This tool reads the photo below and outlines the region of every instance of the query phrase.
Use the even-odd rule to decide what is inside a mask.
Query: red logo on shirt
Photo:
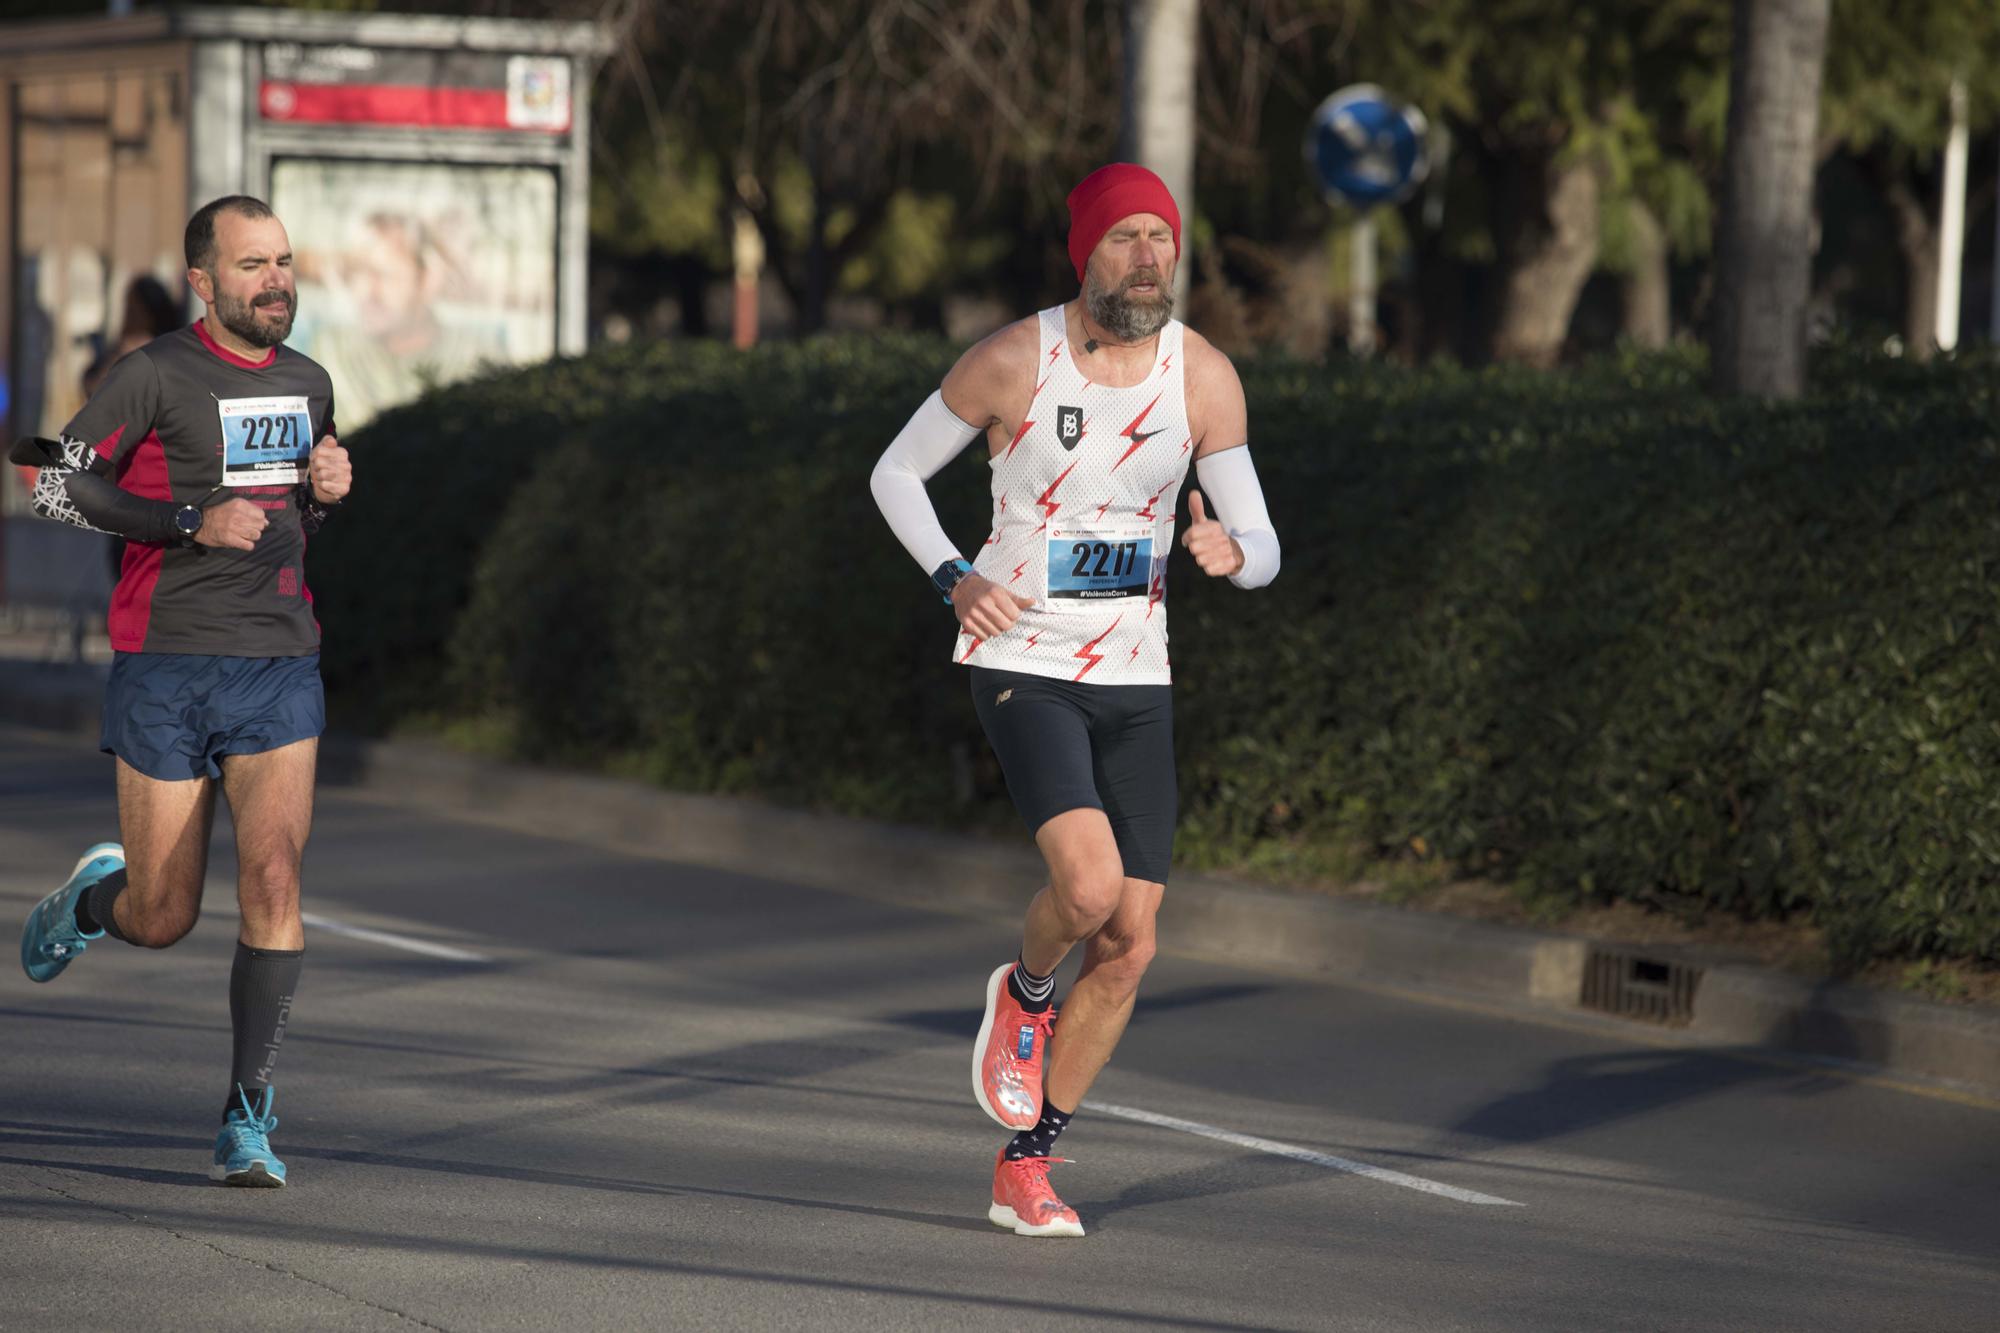
[[[283,597],[295,597],[299,595],[298,570],[287,567],[279,570],[277,590],[278,594]]]

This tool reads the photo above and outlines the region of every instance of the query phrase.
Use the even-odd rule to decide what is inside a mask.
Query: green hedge
[[[1178,565],[1172,576],[1185,862],[1299,875],[1361,859],[1420,857],[1508,880],[1548,904],[1625,897],[1676,911],[1809,916],[1845,959],[1901,954],[2000,959],[2000,466],[2000,365],[1988,356],[1923,367],[1836,351],[1822,356],[1813,398],[1785,408],[1709,400],[1689,356],[1607,360],[1566,374],[1247,365],[1255,452],[1286,551],[1278,583],[1247,595]],[[950,364],[950,348],[893,338],[777,346],[746,354],[690,343],[618,349],[449,390],[387,417],[351,441],[363,489],[313,549],[335,708],[353,724],[447,729],[497,753],[637,773],[682,789],[742,792],[895,818],[1006,821],[1004,793],[949,655],[950,621],[875,512],[865,481],[877,452]],[[975,544],[988,514],[983,460],[968,454],[932,484],[949,530]]]

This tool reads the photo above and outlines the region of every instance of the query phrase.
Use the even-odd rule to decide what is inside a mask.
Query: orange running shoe
[[[1085,1232],[1076,1213],[1055,1194],[1047,1178],[1051,1166],[1071,1160],[1035,1156],[1009,1162],[1003,1145],[996,1164],[989,1221],[1025,1237],[1083,1237]]]
[[[1042,1078],[1045,1049],[1055,1017],[1053,1008],[1040,1014],[1026,1013],[1005,983],[1016,963],[1001,965],[989,978],[984,1015],[973,1053],[972,1083],[977,1101],[990,1117],[1006,1128],[1017,1131],[1033,1128],[1039,1122],[1043,1098]]]

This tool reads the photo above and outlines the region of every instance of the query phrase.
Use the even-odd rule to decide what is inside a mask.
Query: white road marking
[[[1121,1105],[1085,1100],[1083,1108],[1100,1114],[1213,1139],[1239,1147],[1312,1164],[1475,1205],[1525,1207],[1518,1202],[1455,1187],[1274,1140],[1239,1133],[1222,1128]]]
[[[301,913],[303,925],[331,933],[456,962],[481,963],[491,961],[483,955],[451,946],[438,944],[405,936],[345,924],[311,913]]]

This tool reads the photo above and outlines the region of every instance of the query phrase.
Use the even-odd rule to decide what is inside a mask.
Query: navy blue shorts
[[[1127,878],[1166,884],[1171,863],[1177,813],[1171,690],[1169,685],[1086,685],[1049,677],[977,667],[971,669],[974,706],[1002,768],[1012,800],[1031,832],[1066,810],[1095,807],[1107,815]]]
[[[264,752],[323,734],[326,710],[316,654],[291,657],[253,658],[189,654],[116,653],[104,703],[101,748],[150,778],[171,781],[220,777],[222,757]]]

